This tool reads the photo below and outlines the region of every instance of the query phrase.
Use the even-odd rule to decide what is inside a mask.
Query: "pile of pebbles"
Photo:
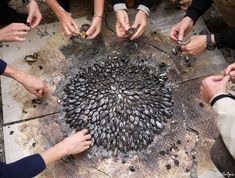
[[[173,106],[171,90],[166,84],[168,78],[167,75],[166,65],[164,63],[154,66],[148,66],[144,60],[139,60],[134,63],[123,57],[118,57],[114,59],[109,59],[104,62],[100,62],[86,68],[82,68],[73,76],[71,76],[64,88],[64,93],[61,99],[65,114],[65,122],[73,129],[80,130],[86,127],[92,136],[92,144],[103,148],[108,151],[127,153],[129,151],[139,151],[147,148],[152,142],[156,134],[160,134],[163,130],[168,118],[171,118],[173,114]]]

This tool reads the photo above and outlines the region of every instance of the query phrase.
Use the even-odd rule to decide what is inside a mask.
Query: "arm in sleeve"
[[[38,154],[34,154],[34,155],[29,156],[17,161],[13,163],[8,164],[0,163],[0,178],[30,178],[34,177],[44,170],[46,166],[44,161],[42,157]]]
[[[194,24],[195,24],[199,17],[212,5],[213,1],[214,0],[193,0],[191,5],[188,9],[186,13],[186,16],[190,17],[194,22]]]
[[[4,72],[7,66],[7,63],[4,61],[0,59],[0,74],[1,76]]]
[[[235,100],[229,97],[225,97],[216,101],[212,107],[215,112],[216,116],[216,120],[220,133],[227,148],[230,153],[235,160],[235,109],[234,111],[235,105]]]
[[[235,28],[228,30],[227,31],[215,34],[215,40],[217,48],[220,48],[218,49],[226,47],[228,48],[235,49]]]

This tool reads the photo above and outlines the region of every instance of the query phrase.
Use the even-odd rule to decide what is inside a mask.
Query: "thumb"
[[[225,76],[222,80],[222,81],[225,85],[228,81],[229,83],[230,77],[231,76]]]
[[[32,21],[33,17],[33,13],[30,13],[30,11],[27,19],[27,23],[30,23]]]

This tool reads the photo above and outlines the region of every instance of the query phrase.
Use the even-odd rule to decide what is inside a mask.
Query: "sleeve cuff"
[[[210,100],[210,104],[212,108],[214,104],[219,100],[225,98],[231,98],[235,100],[235,96],[234,96],[230,93],[220,93],[216,95]]]
[[[4,72],[7,66],[7,63],[4,61],[0,59],[0,74],[1,76]]]
[[[147,6],[140,4],[137,9],[142,11],[145,12],[145,13],[148,17],[150,13],[150,10]]]
[[[125,3],[117,3],[119,4],[115,4],[113,7],[114,11],[116,12],[118,10],[128,10]]]
[[[190,7],[187,11],[185,16],[187,16],[191,18],[193,21],[194,23],[194,25],[200,16],[200,14],[197,10],[193,9],[190,9]]]

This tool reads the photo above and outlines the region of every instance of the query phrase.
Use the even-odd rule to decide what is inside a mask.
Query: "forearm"
[[[48,5],[54,12],[59,19],[60,19],[61,16],[65,11],[60,5],[57,1],[58,0],[46,0],[46,2]]]
[[[39,154],[35,154],[24,158],[13,163],[8,164],[0,163],[0,177],[9,178],[30,177],[34,177],[44,170],[45,168],[45,164],[42,158]]]
[[[104,0],[94,0],[94,16],[98,16],[103,17],[104,5]]]
[[[227,97],[226,97],[216,101],[213,106],[213,110],[215,111],[217,118],[216,116],[216,121],[221,135],[226,146],[230,153],[233,157],[235,160],[235,114],[234,110],[235,104],[235,100],[231,98]]]
[[[227,48],[235,49],[235,29],[230,29],[232,30],[227,30],[227,31],[215,34],[215,41],[217,48],[220,48],[218,49],[226,47]]]
[[[46,165],[48,165],[53,162],[60,159],[61,158],[67,155],[68,155],[67,150],[64,148],[67,146],[63,145],[63,142],[61,142],[55,145],[55,146],[50,148],[42,153],[41,154],[42,157]]]
[[[187,9],[186,16],[190,17],[194,22],[195,24],[196,22],[201,15],[212,5],[213,1],[214,0],[193,0],[191,6]]]
[[[16,69],[8,65],[7,65],[3,73],[1,74],[3,75],[11,78],[14,79],[19,82],[22,83],[24,78],[25,73],[22,71]]]

